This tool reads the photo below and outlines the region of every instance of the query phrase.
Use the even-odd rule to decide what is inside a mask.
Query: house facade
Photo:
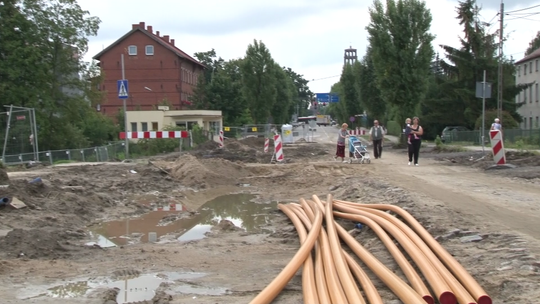
[[[117,85],[117,80],[122,79],[121,55],[124,54],[124,65],[125,77],[128,81],[128,97],[126,101],[127,110],[156,110],[158,105],[167,105],[173,110],[182,110],[191,104],[189,100],[196,86],[199,76],[203,73],[204,65],[178,48],[175,44],[175,40],[166,35],[161,35],[159,31],[154,32],[152,26],[145,26],[145,21],[138,24],[133,24],[131,30],[112,44],[93,57],[98,63],[105,76],[103,83],[99,85],[99,90],[107,92],[105,102],[98,107],[104,115],[114,117],[123,106],[123,100],[118,98]]]
[[[531,84],[526,89],[516,96],[516,103],[524,103],[518,110],[518,112],[523,118],[523,122],[519,125],[523,129],[536,129],[540,127],[539,123],[540,111],[539,93],[540,73],[540,49],[537,49],[532,53],[514,63],[516,67],[516,84]]]

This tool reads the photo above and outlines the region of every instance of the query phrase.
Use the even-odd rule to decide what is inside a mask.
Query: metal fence
[[[17,154],[21,153],[34,155],[32,157],[36,158],[38,149],[37,144],[37,139],[34,135],[36,131],[35,118],[35,114],[34,109],[30,108],[11,106],[3,106],[8,110],[5,112],[0,112],[0,136],[3,141],[2,146],[2,156],[12,154]]]
[[[4,164],[11,165],[21,164],[35,162],[47,163],[52,164],[64,162],[103,162],[115,160],[120,160],[123,156],[125,151],[124,142],[116,142],[108,145],[97,147],[78,149],[55,150],[45,151],[40,151],[37,153],[24,153],[5,155],[2,160]]]
[[[540,129],[504,129],[503,132],[503,137],[505,142],[511,143],[515,143],[521,141],[525,144],[532,145],[536,145],[540,147]],[[445,143],[460,142],[470,143],[474,145],[478,145],[481,144],[481,130],[476,130],[474,131],[462,131],[450,132],[447,134],[445,134]],[[489,143],[489,130],[485,130],[485,139],[486,143]]]
[[[281,125],[269,124],[253,124],[249,125],[230,127],[223,127],[224,135],[227,138],[236,138],[259,137],[270,137],[274,134],[274,130],[281,134]],[[317,127],[305,124],[301,124],[293,127],[293,136],[296,140],[303,139],[309,142],[313,141],[314,135],[316,135]]]

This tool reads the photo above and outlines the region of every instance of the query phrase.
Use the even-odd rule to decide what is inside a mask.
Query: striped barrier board
[[[147,139],[168,138],[189,138],[189,131],[147,131],[145,132],[120,132],[119,136],[121,140],[122,139]]]
[[[274,139],[275,155],[276,161],[280,162],[284,160],[283,149],[282,145],[281,136],[279,135],[274,135]]]
[[[491,143],[493,154],[493,158],[497,166],[498,165],[502,165],[506,164],[506,160],[504,148],[503,143],[502,135],[500,130],[490,130],[490,135]]]

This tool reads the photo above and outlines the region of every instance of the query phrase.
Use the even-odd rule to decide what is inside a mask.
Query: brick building
[[[100,111],[107,116],[114,117],[123,106],[123,101],[118,98],[117,85],[117,80],[122,79],[121,62],[121,54],[124,54],[124,63],[125,77],[129,82],[129,97],[126,101],[128,110],[153,110],[159,104],[168,104],[172,110],[183,110],[190,104],[189,99],[205,66],[175,46],[175,40],[166,35],[161,36],[159,31],[154,32],[152,26],[145,27],[145,23],[141,22],[133,25],[131,30],[112,44],[93,57],[93,59],[98,60],[101,69],[105,76],[103,83],[99,85],[99,89],[107,92],[105,101],[100,107]]]

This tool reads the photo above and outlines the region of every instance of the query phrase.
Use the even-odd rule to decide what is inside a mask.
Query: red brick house
[[[125,77],[128,81],[129,97],[126,101],[127,110],[154,110],[157,104],[162,104],[164,100],[171,106],[170,110],[181,110],[190,104],[189,99],[197,83],[198,76],[203,74],[204,65],[175,46],[175,40],[166,35],[161,36],[159,31],[153,32],[152,26],[145,27],[145,23],[132,24],[132,30],[127,33],[112,44],[93,57],[98,63],[104,75],[104,81],[98,88],[103,91],[107,91],[106,100],[100,107],[100,111],[107,116],[114,117],[123,106],[123,100],[118,98],[117,85],[117,80],[122,79],[121,62],[121,54],[124,54]]]

